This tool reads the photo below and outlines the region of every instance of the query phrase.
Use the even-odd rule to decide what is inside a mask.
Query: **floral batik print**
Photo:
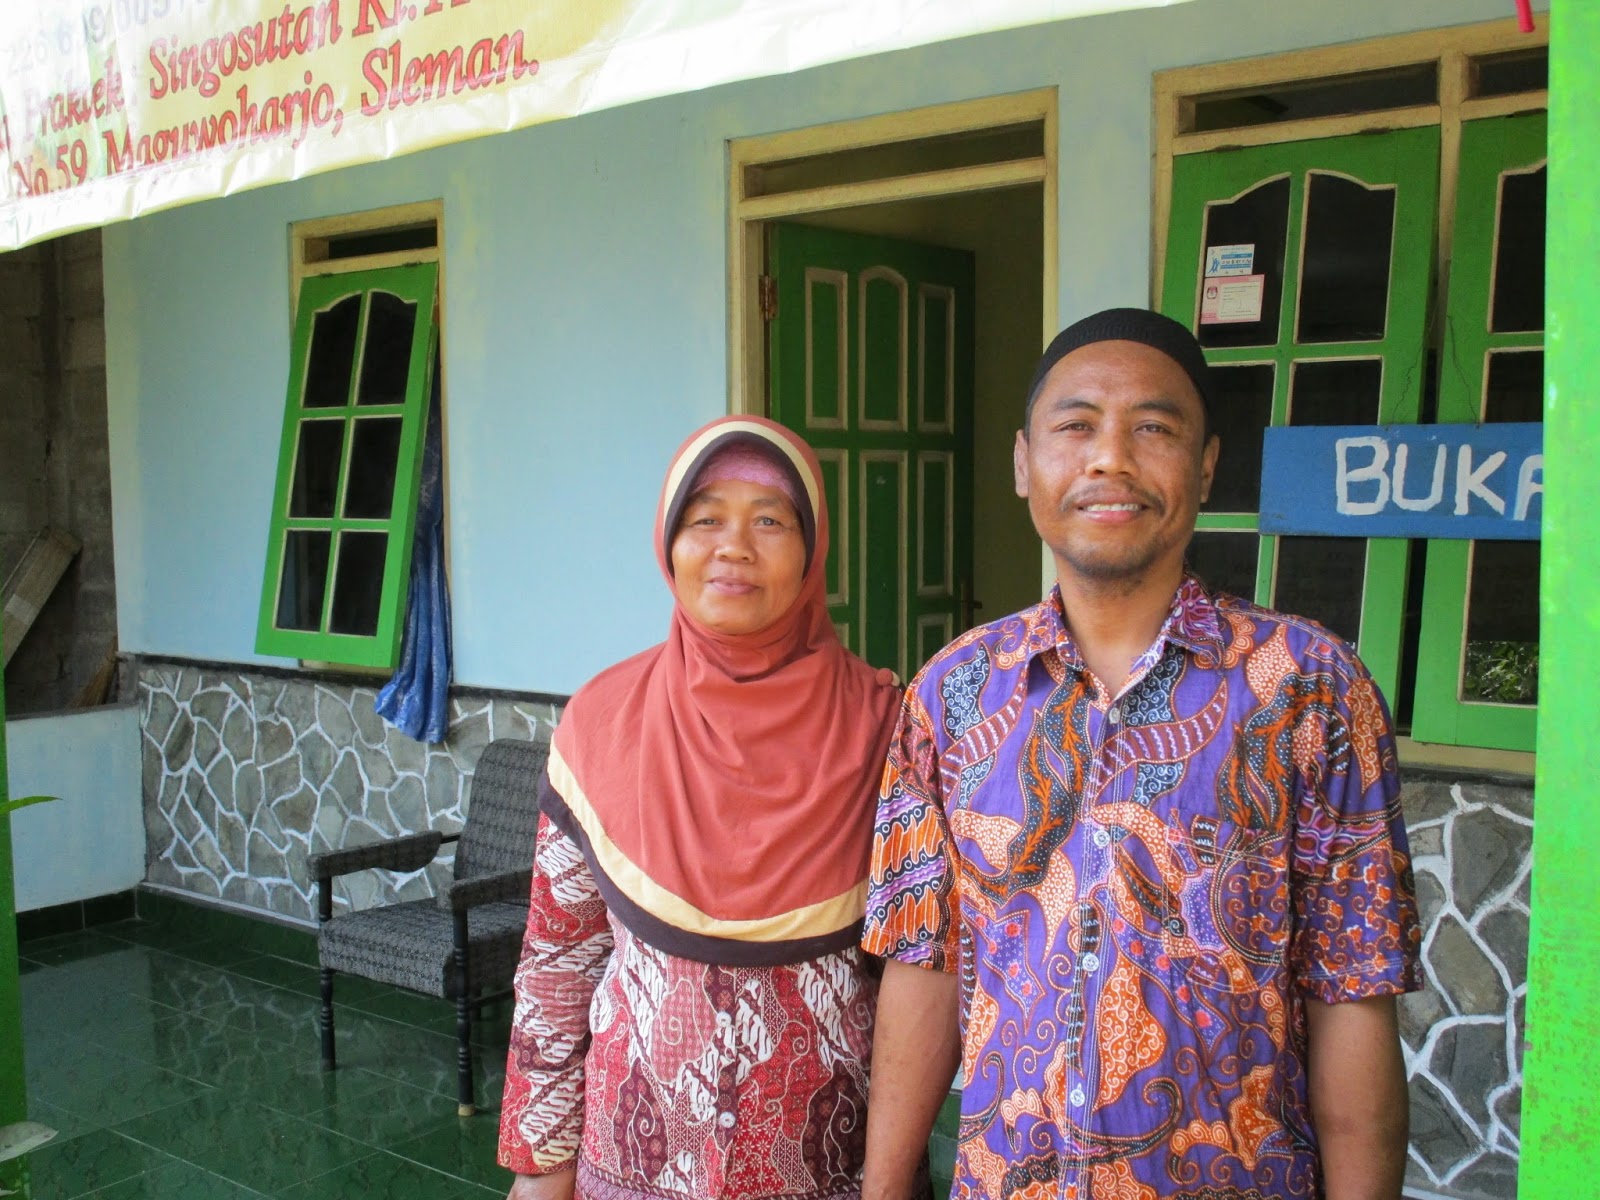
[[[1182,583],[1161,633],[1114,697],[1089,674],[1063,622],[1058,594],[1019,614],[973,630],[937,656],[912,683],[891,751],[878,815],[864,945],[870,952],[961,975],[963,1094],[953,1197],[989,1200],[1224,1200],[1318,1197],[1322,1183],[1307,1103],[1305,997],[1332,1003],[1417,989],[1420,939],[1389,719],[1376,685],[1346,645],[1317,624],[1209,593],[1192,577]]]
[[[856,948],[791,965],[768,967],[720,966],[668,955],[636,937],[608,914],[586,861],[570,838],[541,818],[527,934],[518,975],[498,1157],[503,1166],[523,1174],[546,1174],[576,1165],[578,1195],[593,1200],[689,1198],[828,1200],[858,1197],[865,1142],[867,1074],[877,986]]]

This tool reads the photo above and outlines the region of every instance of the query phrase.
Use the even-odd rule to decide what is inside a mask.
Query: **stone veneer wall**
[[[1532,780],[1455,779],[1430,772],[1407,772],[1403,797],[1424,932],[1424,961],[1428,987],[1400,1001],[1400,1023],[1410,1081],[1411,1139],[1407,1187],[1420,1195],[1507,1200],[1515,1196],[1520,1120],[1533,818]]]
[[[146,661],[136,668],[142,735],[142,783],[148,882],[311,924],[315,919],[315,887],[305,868],[309,853],[427,829],[453,832],[462,826],[468,781],[482,747],[496,737],[548,741],[560,710],[555,703],[462,694],[453,696],[447,743],[423,746],[382,721],[373,710],[377,687],[300,677]],[[335,910],[430,896],[452,867],[447,844],[444,856],[425,870],[402,876],[370,871],[343,877],[335,883]]]
[[[311,851],[407,831],[460,828],[471,770],[482,746],[495,737],[548,738],[560,713],[558,703],[465,695],[454,698],[448,743],[423,747],[382,722],[373,711],[375,688],[302,677],[147,661],[136,668],[143,734],[143,785],[149,882],[304,922],[314,921],[315,902],[305,863]],[[1412,1092],[1409,1192],[1470,1199],[1514,1197],[1518,1145],[1532,822],[1532,783],[1455,778],[1408,770],[1403,797],[1425,930],[1426,991],[1402,999],[1399,1016]],[[371,871],[343,878],[335,887],[340,908],[429,896],[448,859],[400,878]]]

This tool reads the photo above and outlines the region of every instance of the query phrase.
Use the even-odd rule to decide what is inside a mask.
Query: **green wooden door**
[[[830,612],[845,644],[871,662],[909,676],[969,623],[971,590],[973,257],[964,251],[791,224],[770,228],[769,269],[775,280],[776,311],[769,324],[769,400],[772,417],[807,438],[821,460],[833,534],[827,572]]]
[[[1410,544],[1404,540],[1258,536],[1262,433],[1268,425],[1359,425],[1416,422],[1425,379],[1428,303],[1437,230],[1438,128],[1420,128],[1184,156],[1177,158],[1160,308],[1197,331],[1217,379],[1216,426],[1223,445],[1212,495],[1200,514],[1190,553],[1195,569],[1215,587],[1318,620],[1355,644],[1386,696],[1396,696]]]

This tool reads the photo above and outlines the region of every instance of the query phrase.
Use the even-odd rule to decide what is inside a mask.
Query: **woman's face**
[[[670,550],[679,603],[702,625],[724,635],[751,634],[769,627],[787,612],[799,595],[805,568],[805,541],[798,515],[783,491],[766,485],[731,479],[715,481],[696,492],[684,507]]]

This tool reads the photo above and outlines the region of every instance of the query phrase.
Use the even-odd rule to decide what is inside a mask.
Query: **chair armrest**
[[[450,911],[461,912],[475,906],[498,901],[526,902],[530,897],[532,869],[528,868],[449,881],[444,884],[437,897],[439,906]]]
[[[311,878],[320,881],[366,869],[381,869],[400,872],[415,871],[425,866],[437,856],[443,837],[438,831],[424,831],[360,846],[312,854],[308,859],[308,870]]]

